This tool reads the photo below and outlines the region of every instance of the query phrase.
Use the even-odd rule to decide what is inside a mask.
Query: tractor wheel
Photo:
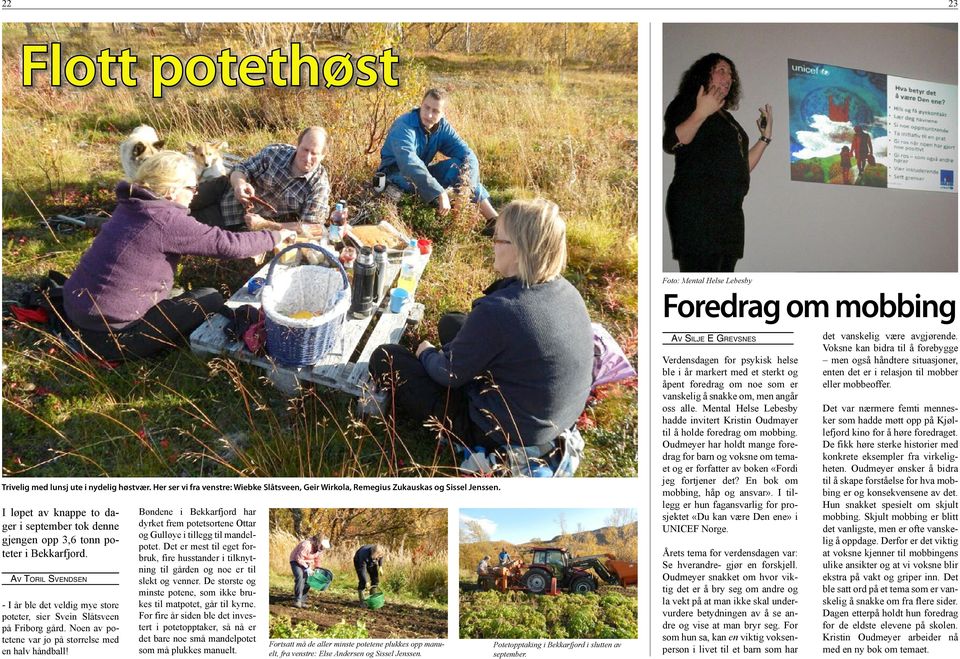
[[[492,589],[495,584],[494,580],[489,577],[481,577],[478,581],[479,590],[483,591],[487,591]]]
[[[581,577],[576,579],[572,582],[569,590],[571,593],[580,594],[587,594],[592,592],[596,589],[596,585],[593,580],[588,577]]]
[[[527,572],[523,579],[524,588],[528,591],[535,594],[541,594],[545,592],[549,589],[551,581],[551,576],[545,570],[534,568]]]

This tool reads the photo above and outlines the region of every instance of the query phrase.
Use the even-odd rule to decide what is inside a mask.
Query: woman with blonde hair
[[[442,347],[438,348],[424,340],[415,353],[395,345],[380,346],[371,358],[369,369],[379,383],[392,390],[395,407],[416,420],[437,419],[442,423],[446,437],[466,448],[481,447],[490,452],[506,446],[523,448],[532,458],[548,454],[558,447],[558,435],[575,424],[587,400],[592,380],[593,349],[592,330],[586,307],[578,291],[561,275],[566,263],[565,224],[555,203],[541,199],[509,203],[500,213],[493,234],[494,269],[501,277],[484,291],[484,296],[474,300],[470,314],[448,314],[439,319],[438,332]]]
[[[64,286],[63,304],[66,319],[86,351],[101,359],[116,360],[147,357],[173,345],[184,342],[206,317],[223,306],[223,297],[213,288],[200,288],[169,299],[175,273],[181,254],[226,258],[242,258],[260,254],[295,236],[293,231],[266,231],[236,233],[201,224],[192,218],[188,207],[198,185],[193,159],[174,151],[163,151],[143,161],[131,183],[121,180],[116,189],[118,204],[110,220],[106,222]]]

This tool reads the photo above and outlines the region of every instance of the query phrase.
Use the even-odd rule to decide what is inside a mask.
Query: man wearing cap
[[[294,578],[294,589],[295,601],[293,606],[297,608],[305,608],[307,595],[310,589],[307,579],[319,565],[320,554],[331,547],[329,540],[318,535],[313,535],[299,543],[290,554],[290,563]]]

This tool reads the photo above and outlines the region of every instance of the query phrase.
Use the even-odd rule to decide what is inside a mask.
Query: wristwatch
[[[761,135],[759,139],[763,142],[767,144],[769,144],[773,141],[771,139],[765,136]]]

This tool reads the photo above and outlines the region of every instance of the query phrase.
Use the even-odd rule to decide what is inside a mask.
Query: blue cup
[[[390,311],[394,313],[399,313],[403,307],[409,300],[409,292],[405,289],[399,288],[391,289],[390,298]]]

